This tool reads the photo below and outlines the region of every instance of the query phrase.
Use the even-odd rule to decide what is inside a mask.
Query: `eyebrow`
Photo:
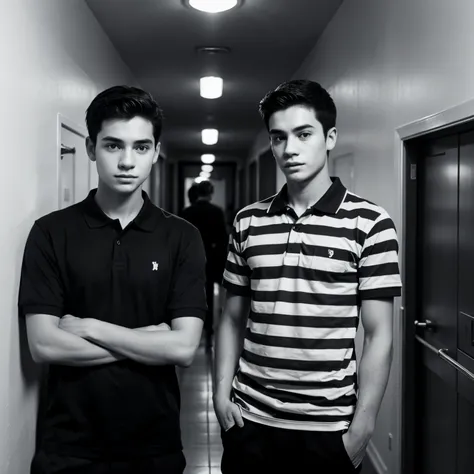
[[[123,143],[123,140],[117,138],[112,136],[107,136],[101,139],[104,141],[106,141],[116,143]],[[153,141],[149,139],[141,139],[135,141],[134,144],[144,145],[145,144],[153,145]]]
[[[297,132],[310,128],[315,128],[311,125],[309,124],[305,124],[292,129],[292,132]],[[280,134],[285,133],[284,131],[277,129],[271,129],[270,132],[270,134]]]

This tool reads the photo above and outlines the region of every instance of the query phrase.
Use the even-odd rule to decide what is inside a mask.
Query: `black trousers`
[[[223,474],[240,474],[248,472],[296,474],[350,474],[359,473],[362,466],[355,468],[345,449],[342,438],[343,431],[333,432],[326,432],[304,431],[275,428],[249,421],[244,419],[244,427],[239,429],[236,425],[226,432],[222,430],[221,434],[224,450],[222,459],[221,468]]]
[[[88,459],[78,458],[39,451],[34,456],[31,466],[30,474],[182,474],[186,466],[186,462],[182,451],[180,451],[154,458],[138,458],[131,460],[123,460],[119,461]]]

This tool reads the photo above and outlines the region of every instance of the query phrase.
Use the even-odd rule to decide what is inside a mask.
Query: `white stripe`
[[[386,276],[381,276],[365,278],[361,278],[359,282],[359,289],[367,291],[368,290],[382,290],[385,288],[397,288],[401,287],[401,281],[399,275],[384,275]]]
[[[353,295],[357,293],[357,282],[351,283],[330,283],[300,279],[282,278],[278,279],[271,279],[251,280],[251,286],[254,291],[293,291],[313,293],[332,295],[339,295],[343,296],[348,295]]]
[[[317,305],[315,304],[297,303],[277,302],[261,302],[252,300],[252,310],[257,313],[272,314],[280,314],[296,316],[306,316],[313,317],[317,316],[322,317],[358,317],[358,309],[356,305],[352,306]]]
[[[389,251],[387,252],[369,255],[365,258],[361,260],[361,266],[366,267],[383,265],[389,263],[398,263],[398,257],[396,251]]]
[[[313,389],[305,387],[297,387],[293,385],[284,386],[277,384],[268,383],[263,385],[265,388],[278,390],[285,393],[292,393],[315,397],[323,397],[329,400],[335,400],[342,397],[354,395],[355,392],[353,384],[344,387],[336,388]],[[233,384],[239,390],[243,385],[247,386],[247,384],[243,384],[236,378]]]
[[[302,327],[298,327],[279,325],[275,325],[263,323],[256,323],[250,320],[249,325],[252,332],[251,333],[276,337],[288,337],[306,339],[339,339],[354,338],[356,334],[356,328],[324,328]]]
[[[353,348],[335,349],[307,349],[280,347],[258,344],[245,339],[244,344],[245,350],[262,357],[282,359],[294,361],[309,362],[321,361],[322,362],[337,362],[346,360],[351,358],[353,352]]]
[[[268,367],[263,367],[250,363],[242,358],[239,359],[239,369],[244,374],[255,377],[280,380],[285,380],[290,383],[296,381],[309,382],[330,382],[336,380],[341,380],[348,376],[351,376],[355,374],[357,366],[355,360],[351,360],[345,369],[330,371],[307,371],[280,369]]]

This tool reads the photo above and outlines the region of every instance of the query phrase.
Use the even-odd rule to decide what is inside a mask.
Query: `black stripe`
[[[243,359],[252,364],[262,367],[266,367],[287,370],[314,371],[330,372],[330,371],[346,369],[351,361],[351,359],[345,359],[341,361],[313,361],[291,360],[260,356],[244,349],[242,353]]]
[[[380,216],[380,212],[375,210],[361,207],[362,208],[348,209],[341,208],[338,212],[334,217],[338,219],[350,219],[363,218],[369,220],[374,221]]]
[[[361,300],[378,299],[394,298],[395,297],[401,296],[401,287],[388,287],[390,288],[385,288],[365,290],[361,291],[360,294]]]
[[[286,278],[297,279],[302,279],[308,281],[317,281],[327,283],[357,283],[358,279],[356,272],[349,272],[341,273],[331,272],[299,266],[285,266],[268,267],[258,267],[253,269],[252,278],[254,280]]]
[[[355,372],[353,375],[348,375],[341,380],[335,379],[328,381],[321,382],[298,380],[285,380],[273,378],[269,379],[262,377],[258,377],[254,375],[249,376],[240,372],[238,373],[245,377],[251,377],[256,383],[265,384],[270,384],[284,388],[292,389],[290,387],[296,387],[318,389],[326,389],[347,387],[356,384],[357,381]]]
[[[365,278],[382,276],[393,275],[399,275],[399,268],[398,263],[388,263],[370,266],[362,266],[359,270],[359,278]]]
[[[288,348],[313,350],[317,349],[321,350],[330,349],[349,349],[354,347],[354,338],[326,339],[296,338],[291,337],[273,336],[259,334],[251,332],[250,328],[247,328],[246,339],[254,343],[267,346]]]
[[[234,393],[237,397],[235,401],[237,404],[241,404],[244,409],[248,406],[252,406],[274,418],[283,420],[309,422],[333,422],[346,421],[350,423],[354,415],[347,416],[325,415],[313,416],[290,413],[278,411],[273,409],[267,405],[260,402],[239,391],[234,388]]]
[[[336,399],[329,399],[325,397],[285,391],[272,388],[267,388],[250,378],[241,373],[236,376],[240,383],[247,386],[264,395],[285,403],[309,403],[309,404],[322,407],[353,406],[357,403],[357,398],[355,394],[343,396]]]
[[[399,247],[397,240],[392,239],[377,243],[366,248],[362,251],[361,259],[366,257],[370,255],[381,254],[387,252],[394,251],[398,253]]]
[[[375,235],[383,231],[391,229],[395,231],[395,227],[393,222],[388,216],[380,221],[374,224],[374,225],[367,235],[367,238],[373,237]]]
[[[250,229],[249,234],[253,236],[269,235],[282,234],[288,234],[290,230],[293,226],[293,224],[285,222],[275,223],[267,225],[261,226],[251,226]]]
[[[326,328],[354,328],[358,327],[359,317],[335,317],[313,316],[298,316],[283,314],[278,314],[256,313],[251,310],[249,317],[254,323],[259,323],[290,326],[297,327]]]
[[[225,269],[229,271],[229,272],[237,275],[249,277],[251,273],[250,267],[246,266],[242,266],[234,263],[228,260],[227,260],[225,265]]]
[[[250,287],[246,286],[244,286],[236,285],[224,279],[222,283],[222,286],[230,293],[234,295],[237,295],[246,297],[250,297],[251,293],[250,291]]]
[[[337,306],[356,306],[358,302],[357,294],[347,295],[313,293],[309,293],[294,291],[286,291],[282,290],[274,291],[256,291],[252,290],[252,298],[254,301],[265,302],[276,302],[299,303],[305,304],[320,305],[324,306],[328,305]]]
[[[359,203],[365,203],[371,205],[376,206],[374,203],[364,198],[362,198],[351,193],[347,193],[344,202]]]

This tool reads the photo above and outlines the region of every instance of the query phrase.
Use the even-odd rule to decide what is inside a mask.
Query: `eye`
[[[139,145],[137,148],[137,150],[141,153],[146,153],[150,148],[149,146],[145,145]]]
[[[306,139],[310,137],[311,135],[311,133],[307,132],[302,132],[299,136],[299,138]]]
[[[275,143],[279,143],[285,139],[285,137],[283,136],[273,136],[272,139]]]
[[[105,146],[106,149],[110,151],[114,151],[119,149],[119,147],[118,145],[114,143],[110,143]]]

